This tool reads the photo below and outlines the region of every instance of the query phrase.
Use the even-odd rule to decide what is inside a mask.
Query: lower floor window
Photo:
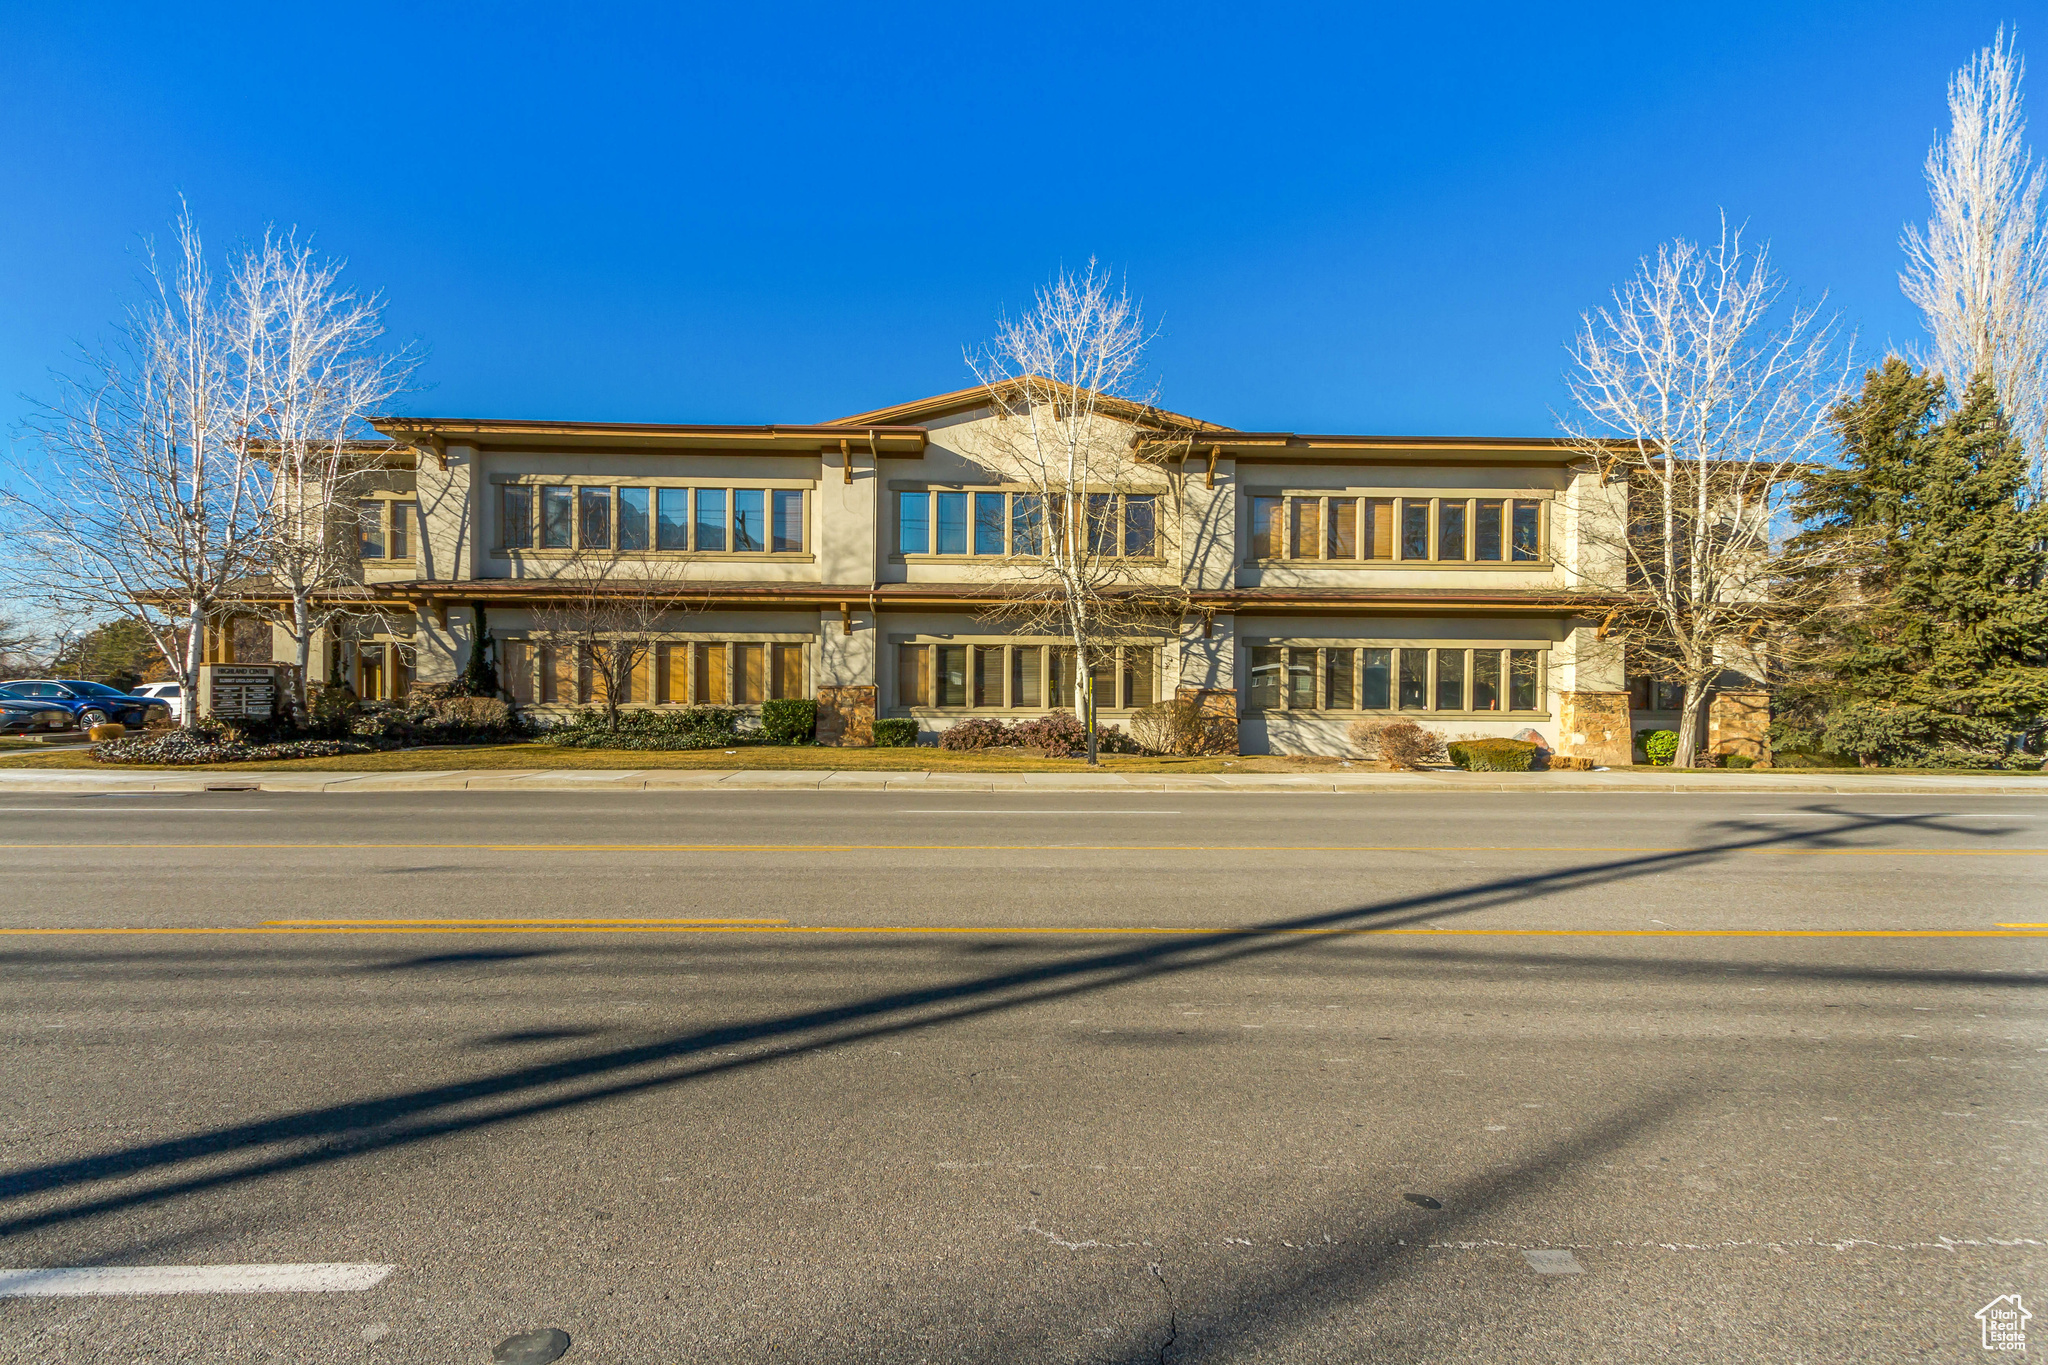
[[[807,648],[802,643],[722,641],[718,642],[654,642],[640,652],[616,699],[621,703],[708,705],[753,705],[771,699],[808,697]],[[514,640],[504,643],[503,675],[516,703],[589,704],[606,701],[607,674],[594,652]]]
[[[1267,646],[1250,647],[1246,699],[1248,710],[1341,710],[1479,713],[1541,711],[1544,706],[1540,649],[1395,646]]]
[[[1037,644],[945,644],[899,643],[896,661],[896,705],[901,708],[1028,709],[1064,708],[1072,703],[1077,675],[1076,653],[1069,647]],[[1090,661],[1097,710],[1136,709],[1158,701],[1157,647],[1149,645],[1105,646]]]

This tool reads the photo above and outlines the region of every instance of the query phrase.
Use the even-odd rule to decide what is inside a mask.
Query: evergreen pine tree
[[[1893,357],[1836,415],[1848,460],[1842,468],[1814,476],[1801,503],[1807,542],[1831,539],[1843,549],[1856,607],[1838,622],[1794,696],[1792,711],[1807,713],[1824,748],[1872,763],[1903,766],[1983,763],[2003,759],[2015,735],[2036,746],[2048,713],[2048,552],[2048,509],[2027,504],[2027,463],[2021,444],[2010,432],[1988,378],[1974,379],[1958,409],[1938,420],[1941,382]]]

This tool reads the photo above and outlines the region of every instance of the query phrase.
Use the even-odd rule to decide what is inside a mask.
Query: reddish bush
[[[1009,726],[994,718],[978,717],[959,722],[940,734],[939,746],[942,750],[957,751],[973,751],[1021,743]]]

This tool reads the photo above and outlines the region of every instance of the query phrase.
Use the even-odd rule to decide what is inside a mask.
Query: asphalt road
[[[0,798],[0,1268],[378,1263],[396,1268],[363,1292],[0,1298],[0,1360],[484,1362],[514,1332],[558,1326],[584,1362],[1953,1361],[1984,1359],[1976,1310],[2010,1292],[2048,1314],[2048,926],[2048,864],[2048,799],[1603,795],[1256,796],[747,793],[223,794]]]

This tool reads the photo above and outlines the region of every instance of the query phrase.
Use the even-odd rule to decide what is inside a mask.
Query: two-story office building
[[[755,704],[776,695],[818,698],[823,738],[861,743],[876,716],[911,716],[928,733],[973,716],[1023,717],[1067,704],[1072,688],[1058,640],[1008,632],[987,611],[1016,543],[1020,495],[988,458],[989,395],[977,388],[816,424],[729,427],[394,417],[376,424],[402,451],[364,500],[363,574],[381,609],[323,646],[344,656],[363,695],[392,697],[413,681],[452,680],[469,655],[477,605],[485,606],[507,687],[521,705],[545,710],[589,701],[589,681],[535,642],[536,612],[597,558],[613,573],[682,576],[685,608],[661,623],[630,705]],[[1114,532],[1135,576],[1180,582],[1187,608],[1176,625],[1120,645],[1095,680],[1101,718],[1114,724],[1160,698],[1196,688],[1236,709],[1243,752],[1343,753],[1350,723],[1370,715],[1406,716],[1451,736],[1537,732],[1562,749],[1627,762],[1628,696],[1617,652],[1599,642],[1591,472],[1558,440],[1332,435],[1240,431],[1182,417],[1180,452],[1119,498]],[[1128,410],[1134,448],[1144,445],[1145,412]]]

